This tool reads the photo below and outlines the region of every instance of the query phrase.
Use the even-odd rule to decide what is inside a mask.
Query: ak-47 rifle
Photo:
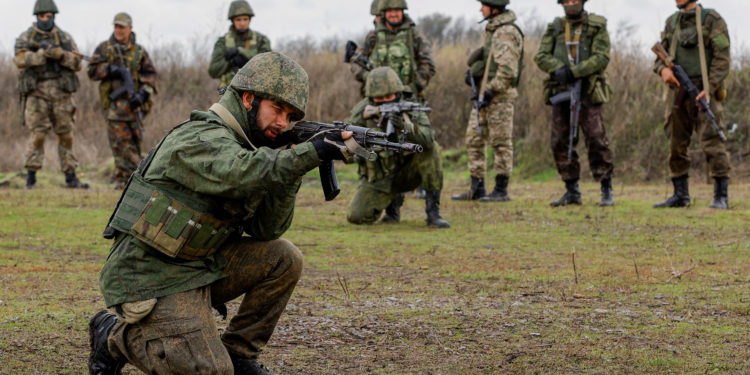
[[[727,138],[723,131],[716,121],[716,117],[710,108],[708,101],[704,98],[696,100],[701,91],[697,87],[692,81],[682,66],[674,64],[674,63],[661,43],[657,42],[652,49],[659,59],[673,72],[675,77],[679,83],[680,91],[676,98],[682,98],[686,94],[692,99],[696,101],[701,110],[705,113],[707,117],[723,142],[727,142]],[[708,88],[703,89],[708,91]]]
[[[110,101],[114,101],[124,95],[128,102],[136,93],[135,84],[132,73],[130,70],[119,46],[112,47],[117,51],[120,69],[120,77],[122,84],[108,95]],[[138,135],[143,136],[142,124],[143,118],[143,112],[140,106],[132,109],[135,114],[137,135],[133,132],[133,140],[137,146],[143,138],[138,138]]]
[[[56,48],[61,46],[54,43],[44,42],[39,43],[35,42],[30,44],[30,50],[34,52],[38,51],[40,49]],[[64,51],[69,52],[85,61],[90,61],[91,57],[84,55],[77,51]]]
[[[327,135],[334,135],[339,134],[343,131],[353,131],[353,136],[342,145],[338,145],[346,150],[367,160],[372,161],[377,159],[377,151],[384,150],[389,150],[397,152],[423,152],[423,147],[417,144],[392,142],[388,141],[386,133],[380,132],[369,128],[356,126],[342,122],[336,122],[332,124],[307,121],[301,121],[296,123],[291,131],[295,142],[311,141],[317,138],[323,138]],[[320,178],[326,202],[333,200],[340,192],[335,169],[333,161],[321,161],[319,168]]]
[[[481,123],[480,110],[479,89],[477,86],[475,79],[469,70],[467,73],[471,85],[472,95],[473,100],[472,101],[472,105],[476,111],[477,123],[477,128],[478,126],[477,132],[479,136],[482,136],[482,130]]]
[[[578,136],[580,111],[581,111],[581,100],[583,79],[578,79],[568,91],[562,92],[550,98],[550,103],[556,105],[567,102],[570,102],[570,127],[569,146],[567,158],[571,161],[576,147],[575,142]]]
[[[348,41],[346,45],[344,62],[346,63],[355,64],[367,71],[371,71],[374,67],[367,57],[358,52],[358,47],[356,43],[352,41]]]
[[[430,112],[433,110],[419,103],[402,100],[401,101],[381,104],[377,106],[366,106],[363,116],[366,120],[380,114],[380,117],[378,127],[385,130],[385,134],[389,139],[393,139],[396,132],[396,130],[390,118],[390,114],[395,113],[399,114],[409,112]],[[405,135],[403,132],[399,138],[402,143],[405,141]]]

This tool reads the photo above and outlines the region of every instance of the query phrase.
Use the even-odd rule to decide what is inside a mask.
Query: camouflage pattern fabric
[[[512,99],[518,96],[514,83],[519,75],[519,61],[522,57],[523,45],[523,37],[520,32],[513,24],[517,18],[513,11],[509,10],[492,18],[486,27],[484,37],[486,44],[491,44],[491,49],[493,52],[492,60],[494,69],[491,70],[486,89],[490,89],[499,94],[504,98]]]
[[[63,92],[56,87],[54,81],[44,81],[39,84],[36,91],[27,99],[25,114],[25,121],[31,132],[29,144],[27,150],[25,168],[32,171],[36,171],[42,168],[44,159],[44,143],[47,135],[51,130],[58,136],[58,154],[61,171],[65,173],[73,173],[78,166],[78,162],[72,150],[73,144],[72,128],[73,130],[75,108],[71,94]]]
[[[588,158],[593,178],[597,181],[612,178],[614,169],[613,160],[613,155],[609,147],[609,143],[606,133],[602,112],[602,105],[592,105],[588,96],[584,94],[579,122],[579,134],[583,134],[588,152]],[[568,161],[569,138],[570,134],[570,107],[567,103],[553,106],[553,122],[551,138],[551,145],[558,172],[564,181],[579,179],[580,175],[580,165],[578,151],[573,153],[572,161]],[[573,144],[578,145],[578,137]]]
[[[221,252],[228,261],[223,271],[227,276],[211,285],[159,298],[152,311],[141,321],[130,325],[120,320],[113,328],[108,339],[108,345],[114,357],[128,362],[147,374],[234,374],[229,353],[248,358],[256,358],[264,345],[268,342],[302,272],[302,254],[294,245],[283,239],[266,242],[260,242],[245,238],[227,245]],[[211,306],[221,305],[244,295],[238,312],[231,320],[225,333],[219,336]]]
[[[212,78],[219,79],[219,89],[223,89],[227,87],[236,73],[243,66],[238,66],[232,61],[228,61],[225,57],[225,53],[228,48],[234,47],[238,48],[239,52],[245,59],[249,60],[261,53],[272,51],[270,40],[264,34],[251,30],[246,33],[240,34],[236,32],[234,26],[230,26],[228,33],[218,39],[214,46],[208,71],[209,74]],[[229,47],[228,44],[234,44]],[[228,43],[231,39],[232,43]]]
[[[120,58],[116,49],[120,50],[128,68],[133,76],[136,91],[144,88],[149,94],[149,101],[141,107],[144,115],[148,113],[153,103],[154,96],[157,92],[156,81],[157,75],[155,67],[146,50],[140,45],[136,43],[136,34],[132,33],[128,45],[120,45],[113,35],[106,41],[99,44],[91,57],[88,68],[88,77],[95,81],[100,81],[100,97],[102,108],[106,113],[106,120],[132,122],[136,121],[135,112],[130,106],[128,100],[123,96],[113,101],[109,100],[108,95],[113,91],[118,89],[122,84],[121,79],[108,79],[107,72],[109,64],[121,65]]]
[[[113,182],[122,184],[126,183],[141,161],[141,140],[143,136],[137,129],[136,123],[132,122],[114,121],[108,121],[108,136],[109,144],[113,154],[115,167],[112,178]],[[139,142],[135,142],[136,138]]]
[[[490,105],[480,110],[480,119],[482,123],[482,135],[478,135],[478,128],[476,110],[473,109],[470,116],[465,139],[468,150],[469,168],[471,176],[484,179],[486,171],[486,144],[488,140],[490,145],[494,151],[494,163],[495,173],[504,176],[511,176],[513,168],[513,146],[512,142],[514,107],[513,100],[493,99]]]

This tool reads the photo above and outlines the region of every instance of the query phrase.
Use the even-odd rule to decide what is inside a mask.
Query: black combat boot
[[[508,189],[509,177],[507,176],[497,174],[495,178],[496,184],[494,190],[489,194],[479,199],[480,202],[506,202],[511,200],[508,194]]]
[[[689,194],[689,190],[688,175],[674,178],[673,177],[672,181],[674,188],[674,194],[663,202],[659,203],[653,205],[653,208],[662,208],[685,207],[689,206],[691,202]]]
[[[614,206],[615,202],[614,200],[612,182],[611,178],[601,180],[601,199],[599,203],[599,207],[607,207]]]
[[[426,203],[427,225],[431,227],[442,228],[450,228],[450,224],[446,220],[442,218],[439,212],[440,198],[440,191],[426,191]]]
[[[75,188],[82,189],[87,189],[89,188],[89,184],[81,181],[77,178],[75,171],[67,173],[65,173],[65,179],[66,183],[65,187],[75,189]]]
[[[36,171],[28,170],[27,173],[26,178],[27,176],[25,190],[30,190],[34,189],[37,181],[36,178]]]
[[[230,353],[230,357],[232,361],[233,366],[235,375],[275,375],[269,371],[266,367],[258,363],[256,359],[244,358]]]
[[[551,202],[549,206],[555,207],[559,207],[569,205],[582,205],[581,193],[578,182],[578,179],[565,180],[566,189],[566,193],[559,199]]]
[[[114,315],[103,309],[94,315],[89,324],[89,332],[91,353],[89,357],[88,366],[90,375],[121,375],[121,371],[125,363],[116,360],[112,357],[107,345],[108,337],[113,327],[118,322],[118,318]]]
[[[400,220],[400,209],[404,203],[404,199],[405,195],[403,193],[399,193],[394,195],[394,197],[389,205],[385,210],[385,215],[380,219],[381,223],[398,223]]]
[[[712,204],[708,207],[716,209],[729,209],[728,196],[728,191],[729,179],[716,177],[714,180],[714,198]]]
[[[486,190],[484,184],[484,179],[471,176],[471,185],[470,189],[466,192],[462,194],[451,196],[452,200],[478,200],[486,195]]]

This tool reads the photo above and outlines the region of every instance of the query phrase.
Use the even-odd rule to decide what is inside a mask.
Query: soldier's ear
[[[252,105],[254,98],[254,94],[251,93],[246,91],[247,92],[243,92],[242,97],[243,105],[248,112],[252,107]]]

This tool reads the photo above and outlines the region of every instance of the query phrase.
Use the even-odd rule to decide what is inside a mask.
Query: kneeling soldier
[[[360,185],[350,205],[348,220],[355,224],[368,224],[377,221],[384,209],[386,213],[381,222],[398,222],[400,218],[400,208],[404,202],[403,193],[411,191],[421,185],[426,191],[426,210],[428,227],[447,228],[451,225],[439,215],[440,193],[443,183],[443,175],[438,146],[435,140],[429,119],[424,112],[396,112],[381,116],[379,109],[381,105],[400,101],[404,88],[397,74],[389,67],[380,67],[369,73],[366,83],[366,98],[354,107],[349,122],[355,125],[378,128],[382,116],[389,116],[381,120],[390,121],[397,132],[404,135],[407,142],[419,144],[424,147],[424,152],[415,154],[399,154],[388,151],[380,151],[376,161],[361,161],[359,171]]]

